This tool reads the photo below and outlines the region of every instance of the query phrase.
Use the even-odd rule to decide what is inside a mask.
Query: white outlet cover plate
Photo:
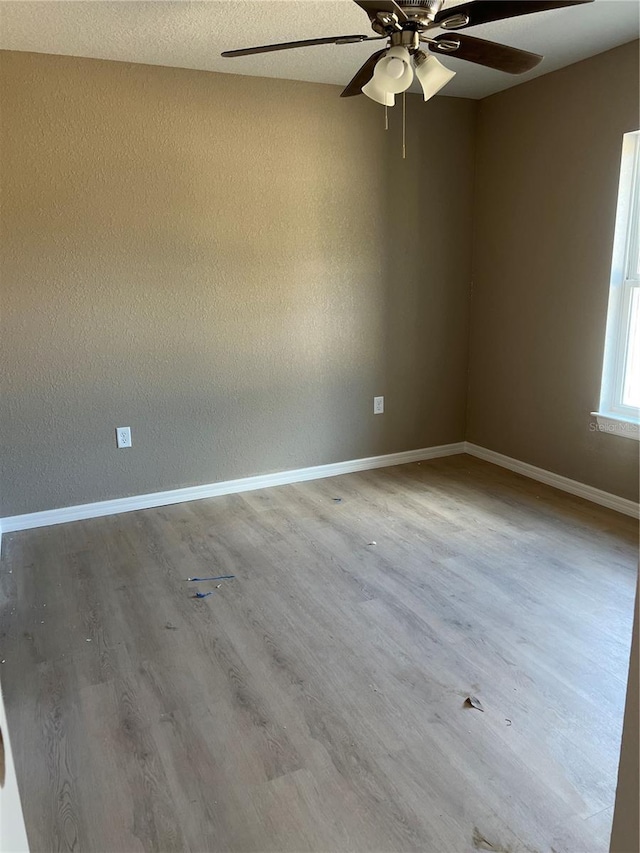
[[[116,427],[116,433],[117,447],[121,449],[124,448],[129,448],[132,446],[131,441],[131,431],[130,427]]]
[[[374,414],[380,414],[384,413],[384,396],[378,396],[374,398],[374,409],[373,407]]]

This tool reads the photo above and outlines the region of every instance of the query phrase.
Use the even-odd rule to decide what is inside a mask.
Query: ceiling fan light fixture
[[[387,52],[376,64],[374,72],[374,78],[380,87],[387,92],[397,94],[407,90],[413,81],[413,72],[410,53],[404,46],[393,46]]]
[[[400,79],[406,69],[403,61],[397,57],[391,57],[386,65],[386,74],[393,79]]]
[[[456,72],[451,70],[444,65],[434,56],[428,56],[422,51],[418,51],[414,56],[414,60],[416,64],[415,74],[421,85],[425,102],[429,100],[455,76]]]
[[[362,93],[371,99],[387,107],[393,107],[395,104],[395,94],[385,91],[376,81],[374,76],[366,85],[362,87]]]

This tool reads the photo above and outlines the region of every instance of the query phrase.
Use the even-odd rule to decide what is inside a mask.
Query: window
[[[596,415],[600,428],[630,438],[640,438],[640,138],[640,131],[624,135],[615,229],[600,405]]]

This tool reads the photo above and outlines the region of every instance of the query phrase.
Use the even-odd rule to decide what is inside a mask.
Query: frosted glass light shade
[[[375,67],[373,77],[362,89],[363,94],[375,101],[387,106],[395,106],[395,94],[408,90],[413,80],[413,72],[410,55],[407,49],[400,46],[396,46],[389,49],[385,55],[378,62]],[[398,59],[402,64],[402,71],[398,65]]]
[[[384,57],[379,60],[375,67],[374,76],[378,83],[385,91],[396,94],[404,91],[409,88],[413,80],[413,72],[410,55],[406,47],[396,46],[389,49]],[[404,67],[402,73],[397,74],[397,64],[396,60],[400,60]]]
[[[362,88],[362,93],[371,99],[385,106],[395,106],[395,96],[393,93],[387,92],[380,86],[376,83],[375,77]]]
[[[432,97],[455,76],[456,72],[449,69],[445,66],[434,56],[427,56],[421,51],[416,66],[415,73],[422,87],[425,102]]]

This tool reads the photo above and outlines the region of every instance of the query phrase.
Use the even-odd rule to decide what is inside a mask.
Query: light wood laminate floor
[[[1,678],[31,851],[402,851],[528,853],[606,853],[611,822],[629,651],[637,556],[637,522],[472,458],[463,456],[5,535],[1,582]],[[195,600],[187,576],[236,575],[205,600]],[[482,700],[484,712],[463,706],[469,693]]]

